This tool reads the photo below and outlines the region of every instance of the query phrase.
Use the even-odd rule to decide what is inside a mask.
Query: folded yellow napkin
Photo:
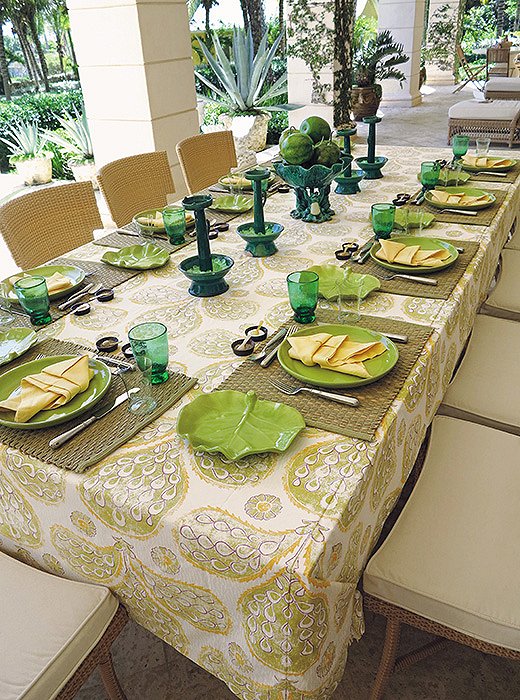
[[[380,248],[376,253],[376,257],[391,263],[395,263],[412,266],[421,266],[434,267],[440,265],[451,256],[449,251],[444,248],[429,250],[421,249],[419,245],[409,246],[393,241],[385,239],[380,239]]]
[[[300,361],[307,366],[318,365],[323,368],[364,378],[371,378],[362,362],[382,354],[386,349],[383,343],[378,341],[366,343],[362,343],[350,340],[347,335],[332,336],[326,333],[319,333],[307,336],[288,337],[290,348],[288,354],[292,358]]]
[[[466,154],[462,159],[463,163],[471,167],[484,168],[507,167],[512,164],[510,159],[500,159],[491,157],[483,156],[474,156]]]
[[[51,293],[58,292],[66,289],[72,286],[73,282],[70,278],[56,271],[54,274],[50,276],[45,278],[48,292]],[[13,286],[16,281],[17,281],[29,275],[18,275],[10,278],[10,282]]]
[[[489,195],[486,194],[478,196],[470,195],[463,193],[450,193],[440,190],[433,190],[431,194],[432,199],[439,203],[457,206],[464,205],[473,205],[489,201]]]
[[[13,395],[0,403],[0,410],[15,411],[15,422],[22,423],[26,422],[40,411],[56,408],[69,402],[73,397],[87,389],[94,372],[89,366],[89,357],[84,355],[47,366],[42,372],[24,377],[20,384],[20,392]]]
[[[136,221],[142,225],[158,228],[164,228],[164,223],[162,213],[161,211],[155,211],[153,215],[141,216],[137,217]]]

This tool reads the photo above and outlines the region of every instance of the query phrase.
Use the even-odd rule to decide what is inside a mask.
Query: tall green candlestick
[[[369,117],[364,117],[363,121],[369,125],[369,132],[367,140],[368,146],[367,163],[375,163],[376,132],[376,124],[380,122],[382,118],[375,116],[371,116]]]
[[[254,221],[253,223],[255,234],[265,234],[265,226],[263,206],[263,198],[264,182],[266,188],[268,180],[270,176],[270,171],[264,167],[245,171],[244,176],[252,182],[254,197]]]
[[[195,216],[198,254],[200,271],[205,272],[213,270],[209,241],[208,227],[205,213],[205,209],[213,203],[213,199],[211,195],[196,195],[185,197],[182,201],[183,206],[186,210],[193,211]]]

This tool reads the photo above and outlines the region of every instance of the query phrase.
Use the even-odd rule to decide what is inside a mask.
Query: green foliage
[[[428,29],[426,44],[422,52],[422,57],[425,61],[433,63],[442,70],[448,70],[452,68],[454,57],[454,48],[456,43],[457,27],[457,12],[448,4],[444,4],[437,9],[431,18]]]
[[[74,108],[74,114],[68,113],[65,118],[56,114],[56,118],[62,128],[57,132],[46,130],[45,134],[48,140],[60,147],[65,154],[70,154],[73,160],[80,162],[93,159],[93,148],[88,123],[85,112],[80,113]]]
[[[360,15],[355,21],[354,25],[353,42],[354,47],[361,46],[376,37],[378,23],[376,18]]]
[[[272,114],[268,124],[267,143],[270,144],[278,144],[281,134],[288,126],[288,116],[287,112],[277,112]]]
[[[7,130],[7,136],[0,137],[0,139],[9,149],[11,161],[38,157],[43,155],[45,150],[46,138],[40,130],[37,124],[33,122],[16,122],[8,125]]]
[[[409,58],[403,51],[403,45],[394,41],[393,37],[388,30],[384,30],[364,43],[354,43],[353,68],[353,84],[362,87],[369,87],[384,79],[396,79],[402,84],[406,76],[395,66],[408,62]]]

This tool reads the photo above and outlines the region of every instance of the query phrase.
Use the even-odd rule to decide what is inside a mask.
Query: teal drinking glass
[[[142,372],[149,371],[148,363],[145,358],[151,361],[152,365],[151,370],[151,383],[156,384],[161,383],[167,380],[169,376],[167,368],[168,362],[168,346],[167,329],[164,324],[157,322],[145,322],[131,328],[128,335],[134,357],[139,368]]]
[[[28,276],[22,278],[15,282],[13,286],[17,297],[23,309],[29,314],[32,324],[38,326],[50,323],[52,320],[50,313],[50,304],[47,286],[45,278],[40,276]]]
[[[299,323],[306,324],[315,321],[315,312],[318,300],[319,277],[315,272],[309,271],[299,271],[291,273],[287,277],[287,281],[290,305],[294,312],[294,319]]]
[[[163,222],[171,244],[174,245],[182,245],[185,241],[184,234],[185,236],[186,226],[185,212],[182,207],[174,206],[167,206],[162,210]]]
[[[372,226],[376,240],[382,238],[389,239],[392,232],[395,220],[395,213],[396,209],[395,205],[388,203],[377,203],[371,206],[371,212]]]
[[[467,153],[469,146],[469,137],[461,134],[457,134],[452,137],[452,151],[455,159],[459,158]]]
[[[421,167],[420,176],[421,183],[425,189],[434,189],[438,183],[440,176],[440,165],[438,162],[430,161],[426,161],[421,163]]]

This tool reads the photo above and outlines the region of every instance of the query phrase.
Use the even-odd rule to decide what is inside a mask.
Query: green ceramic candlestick
[[[375,156],[376,142],[376,124],[380,122],[382,118],[375,116],[363,117],[363,122],[369,124],[369,132],[367,140],[368,148],[367,157],[355,159],[365,173],[366,179],[376,179],[384,177],[381,170],[388,160],[385,156]]]
[[[343,137],[342,160],[344,156],[351,156],[351,137],[357,133],[357,129],[355,126],[354,128],[344,129],[340,129],[336,132],[338,136]],[[352,157],[349,162],[348,166],[344,173],[344,177],[351,177],[351,165]]]
[[[259,168],[255,169],[249,170],[244,173],[245,177],[252,182],[254,198],[254,229],[256,234],[265,234],[265,226],[263,204],[262,182],[268,180],[270,176],[270,171],[265,168]]]
[[[274,241],[280,234],[284,230],[281,224],[270,222],[265,222],[263,209],[264,199],[264,189],[267,189],[267,185],[270,174],[270,170],[263,168],[258,168],[244,172],[244,176],[252,182],[254,197],[254,221],[239,225],[236,232],[246,241],[246,246],[245,250],[250,253],[254,257],[266,257],[272,255],[278,251]]]

